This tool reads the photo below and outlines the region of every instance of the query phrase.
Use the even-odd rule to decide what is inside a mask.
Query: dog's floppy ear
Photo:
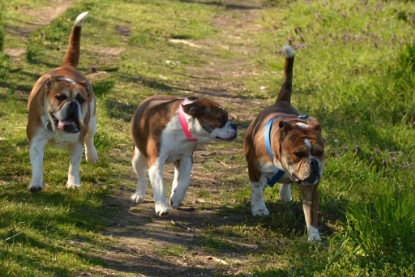
[[[204,107],[205,106],[198,104],[196,100],[195,102],[183,105],[182,104],[183,110],[184,112],[194,117],[199,115],[204,112]]]
[[[49,76],[51,77],[47,78],[44,84],[44,88],[48,91],[52,88],[53,83],[56,81],[54,76]]]
[[[279,123],[279,127],[281,135],[280,138],[283,139],[293,127],[287,122],[283,120],[282,119]]]
[[[91,95],[92,87],[92,85],[88,82],[85,80],[77,82],[82,85],[86,90],[88,97]]]
[[[316,118],[312,117],[310,117],[308,121],[309,126],[310,126],[309,128],[315,131],[320,134],[321,134],[321,127],[319,122]]]

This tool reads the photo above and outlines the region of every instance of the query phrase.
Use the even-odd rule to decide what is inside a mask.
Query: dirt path
[[[245,169],[232,167],[232,165],[223,164],[223,171],[212,173],[201,173],[204,162],[219,152],[224,155],[225,152],[236,153],[240,150],[236,144],[223,150],[207,151],[202,146],[195,153],[191,187],[189,189],[182,208],[171,211],[168,217],[156,217],[154,213],[154,204],[150,188],[148,189],[145,202],[137,206],[130,203],[129,197],[132,193],[131,188],[122,189],[119,195],[112,198],[107,204],[121,207],[122,213],[117,215],[110,215],[114,223],[105,231],[119,242],[102,255],[109,265],[105,270],[95,267],[90,274],[116,275],[139,272],[151,276],[210,276],[216,274],[234,274],[245,273],[241,266],[249,254],[257,249],[257,245],[244,244],[233,238],[229,238],[229,243],[242,250],[241,253],[225,251],[222,255],[210,256],[198,241],[202,234],[201,229],[210,224],[219,225],[240,222],[246,215],[231,214],[219,217],[215,208],[203,208],[206,201],[199,193],[220,194],[221,186],[221,176],[231,174],[246,174]],[[244,45],[250,45],[251,35],[262,28],[255,23],[260,7],[259,1],[226,1],[228,12],[214,19],[213,25],[220,30],[221,41],[200,41],[176,40],[171,42],[184,44],[189,47],[204,47],[206,56],[210,66],[201,68],[195,67],[188,68],[189,76],[180,93],[212,98],[224,105],[238,121],[247,121],[252,119],[252,115],[247,111],[252,110],[252,105],[265,105],[264,100],[248,101],[242,97],[237,96],[239,92],[246,90],[237,80],[254,73],[246,56],[257,51],[253,46],[237,46],[239,41],[244,41]],[[214,54],[213,46],[217,47],[219,42],[224,49],[235,54],[236,58],[225,62]],[[167,192],[169,192],[173,169],[168,166],[166,176]],[[136,183],[133,173],[127,182]],[[219,208],[221,203],[215,203]]]
[[[18,7],[21,11],[29,17],[35,20],[18,27],[11,27],[8,31],[12,32],[19,35],[23,40],[27,40],[28,36],[34,31],[39,28],[47,25],[51,22],[56,18],[62,14],[72,5],[72,1],[68,0],[51,0],[49,6],[44,6],[37,9],[33,9]],[[4,52],[13,59],[18,60],[23,57],[26,52],[26,48],[5,48]]]
[[[129,202],[129,197],[132,193],[131,187],[120,187],[102,207],[106,212],[103,221],[109,224],[101,232],[117,241],[102,250],[93,250],[90,255],[106,262],[106,267],[95,266],[79,274],[83,276],[122,276],[128,274],[135,276],[200,276],[246,274],[243,261],[259,246],[240,242],[237,238],[226,238],[227,242],[241,251],[231,251],[224,249],[223,254],[211,256],[200,241],[203,236],[202,230],[205,226],[238,223],[247,215],[230,214],[218,217],[218,209],[222,206],[219,202],[205,205],[207,200],[200,194],[220,195],[221,191],[221,176],[233,174],[246,174],[245,168],[237,168],[225,163],[221,172],[202,173],[201,169],[207,161],[217,154],[232,154],[240,151],[240,142],[222,150],[208,151],[202,146],[195,154],[191,185],[182,208],[173,211],[166,217],[156,217],[150,188],[148,189],[145,202],[137,206]],[[222,1],[227,12],[217,17],[212,23],[220,32],[220,41],[206,40],[202,41],[175,40],[171,43],[179,43],[191,47],[204,47],[209,67],[188,67],[188,80],[182,85],[184,89],[178,93],[212,98],[221,103],[230,111],[230,115],[240,122],[247,122],[252,119],[252,106],[265,106],[265,100],[246,100],[238,94],[247,90],[238,81],[247,76],[255,73],[248,57],[256,51],[251,40],[252,35],[262,29],[255,22],[259,15],[260,1],[254,0],[246,1]],[[26,13],[39,19],[32,26],[25,26],[18,30],[24,39],[37,28],[49,23],[71,6],[71,1],[61,0],[54,0],[54,6],[40,10],[27,10]],[[219,46],[233,54],[234,58],[225,62],[216,55],[214,48]],[[19,59],[24,53],[24,49],[4,49],[14,59]],[[124,49],[94,49],[98,51],[110,51],[111,56],[121,55]],[[166,184],[171,183],[172,167],[167,167]],[[125,183],[134,184],[136,180],[131,170],[130,177],[126,177]],[[115,152],[110,155],[119,156]]]

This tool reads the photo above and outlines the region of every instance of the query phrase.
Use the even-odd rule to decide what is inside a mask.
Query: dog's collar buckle
[[[188,124],[186,119],[185,114],[183,110],[183,106],[182,106],[185,102],[185,100],[182,100],[184,101],[180,104],[178,113],[180,124],[182,128],[182,130],[188,141],[193,142],[197,142],[197,139],[193,137],[191,132],[189,129]]]

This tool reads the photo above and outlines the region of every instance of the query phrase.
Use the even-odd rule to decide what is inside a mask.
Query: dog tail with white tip
[[[291,101],[292,82],[293,76],[294,53],[294,51],[290,46],[286,45],[283,48],[283,52],[286,58],[285,60],[284,75],[285,73],[284,83],[283,83],[279,92],[278,97],[276,101],[286,101],[290,103]]]
[[[88,12],[83,12],[77,17],[72,28],[68,46],[67,51],[65,55],[63,64],[70,65],[77,67],[79,61],[80,51],[81,30],[84,22],[88,16]]]

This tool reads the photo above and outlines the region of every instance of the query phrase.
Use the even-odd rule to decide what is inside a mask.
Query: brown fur
[[[131,126],[132,136],[135,144],[141,153],[147,158],[148,166],[154,163],[159,155],[161,140],[161,134],[172,117],[176,114],[179,107],[183,100],[173,96],[153,96],[144,100],[137,108],[131,120]],[[220,128],[224,126],[228,119],[227,113],[216,103],[207,99],[190,98],[195,102],[183,106],[184,112],[198,119],[205,130],[210,131],[216,128]]]
[[[74,26],[71,33],[67,51],[64,58],[63,65],[43,75],[38,79],[31,92],[28,99],[28,111],[29,111],[27,128],[26,130],[29,141],[32,139],[36,131],[42,123],[40,118],[43,114],[49,112],[45,110],[44,104],[45,98],[52,99],[61,91],[64,90],[64,86],[70,89],[78,89],[86,102],[82,106],[90,105],[91,101],[96,101],[93,93],[92,86],[88,80],[76,67],[79,61],[80,46],[81,26]],[[94,115],[96,114],[96,109],[90,112],[88,108],[88,113],[85,118],[84,122],[81,126],[80,142],[83,142],[91,113]],[[59,82],[59,77],[66,77],[74,80],[77,84],[73,84],[66,82]],[[60,84],[56,85],[56,83],[62,83]]]
[[[135,144],[140,151],[148,160],[149,165],[155,162],[158,156],[160,147],[161,133],[165,128],[170,119],[176,111],[182,100],[172,96],[154,96],[146,99],[142,102],[136,110],[131,120],[131,126],[132,136]]]
[[[291,105],[291,98],[294,56],[285,58],[285,78],[275,103],[261,111],[248,128],[245,134],[244,143],[244,151],[248,166],[248,174],[251,182],[259,182],[261,177],[260,166],[268,162],[274,162],[268,153],[264,141],[264,132],[266,123],[273,117],[283,116],[281,118],[277,118],[273,123],[270,136],[271,138],[271,146],[276,159],[280,161],[285,160],[288,165],[298,165],[300,174],[302,174],[304,159],[295,155],[296,153],[300,155],[309,151],[321,161],[323,160],[324,146],[324,142],[321,133],[319,121],[312,116],[305,121],[296,117],[301,114]],[[315,185],[300,185],[303,199],[303,203],[306,222],[312,226],[317,227],[318,196],[317,191],[318,183]],[[307,137],[312,145],[311,149],[304,149],[304,141]],[[295,125],[299,122],[308,124],[309,128],[302,128]]]

